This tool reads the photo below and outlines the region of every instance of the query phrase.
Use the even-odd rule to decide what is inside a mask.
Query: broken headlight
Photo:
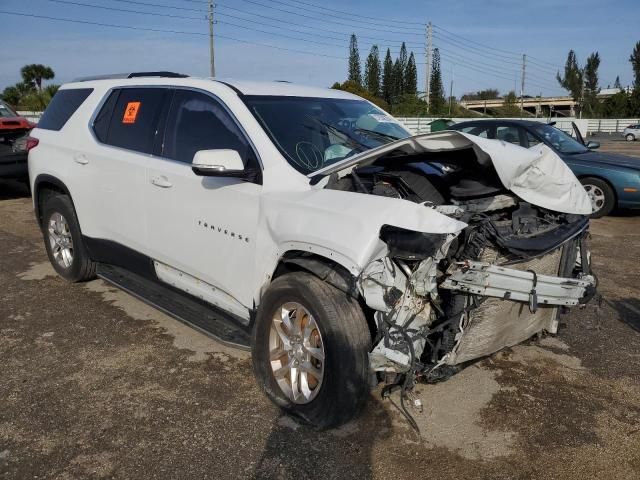
[[[418,232],[389,225],[383,225],[380,231],[380,239],[388,245],[390,257],[403,260],[420,261],[435,255],[447,238],[447,234],[437,234]]]

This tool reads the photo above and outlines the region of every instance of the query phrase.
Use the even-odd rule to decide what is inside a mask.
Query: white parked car
[[[510,144],[451,131],[411,137],[402,125],[370,102],[345,92],[280,83],[227,82],[160,72],[80,81],[62,86],[30,138],[29,169],[35,210],[52,266],[64,279],[75,282],[100,276],[185,322],[231,345],[251,349],[257,381],[274,403],[320,428],[347,422],[363,407],[374,379],[397,383],[405,393],[419,380],[435,381],[453,374],[467,362],[518,343],[542,331],[556,333],[559,312],[587,301],[596,292],[586,242],[591,204],[582,186],[564,163],[548,148],[529,150]]]
[[[635,125],[630,125],[624,129],[623,134],[622,132],[623,138],[624,136],[627,141],[634,141],[640,139],[640,124],[633,124]]]

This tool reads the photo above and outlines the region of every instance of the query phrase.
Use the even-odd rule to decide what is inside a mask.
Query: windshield
[[[4,103],[4,102],[0,101],[0,117],[16,117],[17,115],[9,106]]]
[[[402,127],[397,121],[365,100],[272,96],[246,96],[245,102],[275,144],[294,168],[306,175],[351,156],[390,142],[410,136],[409,132]]]
[[[586,147],[563,131],[552,126],[544,124],[531,127],[535,132],[558,151],[561,153],[572,154],[584,153],[590,151]]]

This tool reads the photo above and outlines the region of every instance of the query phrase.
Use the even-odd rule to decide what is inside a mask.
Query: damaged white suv
[[[510,144],[451,131],[413,137],[389,115],[367,101],[345,92],[277,83],[226,82],[161,72],[82,80],[61,87],[31,137],[29,167],[35,209],[49,257],[58,274],[70,281],[83,281],[97,275],[223,342],[252,350],[256,379],[271,400],[287,411],[323,428],[343,423],[359,412],[375,379],[396,383],[405,393],[418,381],[435,382],[454,373],[466,363],[522,341],[542,331],[555,333],[561,311],[588,301],[596,293],[586,241],[591,207],[588,195],[566,165],[545,146],[528,150]]]

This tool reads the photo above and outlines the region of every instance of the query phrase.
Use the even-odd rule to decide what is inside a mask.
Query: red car
[[[35,124],[20,116],[5,103],[0,100],[0,178],[28,178],[27,158],[28,154],[27,147],[27,140],[29,133],[35,126]]]

